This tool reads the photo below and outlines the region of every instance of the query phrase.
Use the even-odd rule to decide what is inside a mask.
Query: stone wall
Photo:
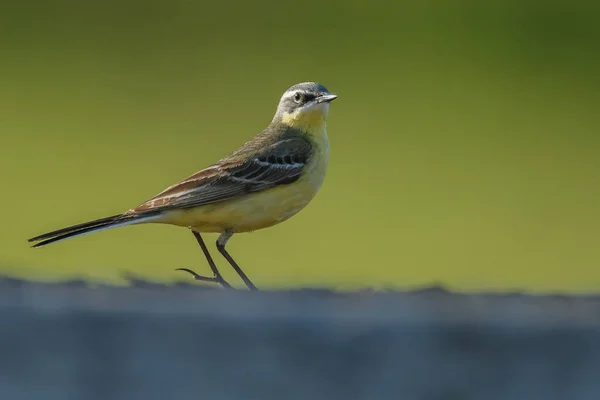
[[[40,284],[6,279],[0,283],[0,399],[20,400],[29,399],[59,400],[70,399],[209,399],[213,400],[294,399],[404,399],[470,399],[501,400],[600,399],[600,297],[455,294],[439,289],[386,293],[365,292],[348,294],[316,290],[253,293],[187,286],[165,286],[135,281],[132,287],[86,286],[80,283]]]

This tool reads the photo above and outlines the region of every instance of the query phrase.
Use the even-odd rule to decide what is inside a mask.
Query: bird
[[[212,272],[212,276],[200,275],[188,268],[176,268],[191,274],[198,281],[217,283],[226,288],[234,288],[222,277],[201,235],[205,233],[219,233],[215,246],[250,290],[258,290],[226,249],[226,245],[234,234],[255,231],[281,223],[301,211],[314,197],[324,182],[329,158],[329,142],[326,125],[330,104],[338,95],[330,93],[326,87],[316,82],[304,82],[293,85],[283,93],[271,122],[267,127],[236,150],[218,161],[171,186],[138,206],[119,214],[63,228],[28,239],[36,248],[67,239],[113,228],[139,224],[154,223],[174,225],[190,229],[202,250]]]

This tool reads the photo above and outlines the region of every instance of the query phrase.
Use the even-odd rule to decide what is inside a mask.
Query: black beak
[[[322,103],[326,102],[328,103],[334,100],[338,97],[338,95],[332,94],[325,94],[318,96],[316,99],[317,103]]]

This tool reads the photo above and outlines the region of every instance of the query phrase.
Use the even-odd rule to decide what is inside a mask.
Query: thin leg
[[[249,289],[255,291],[259,289],[254,285],[227,251],[225,248],[225,246],[228,241],[233,235],[234,232],[231,230],[225,230],[219,237],[216,243],[216,246],[218,250],[230,264],[239,275]]]
[[[218,270],[200,234],[196,231],[192,231],[206,258],[213,273],[214,277],[207,277],[198,275],[197,273],[189,269],[185,268],[178,268],[177,270],[185,271],[193,275],[196,280],[208,282],[213,282],[218,283],[222,286],[226,288],[231,288],[231,285],[227,282],[224,279]]]

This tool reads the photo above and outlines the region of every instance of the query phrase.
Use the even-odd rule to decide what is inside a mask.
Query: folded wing
[[[133,213],[195,207],[235,198],[251,193],[263,191],[281,185],[293,183],[301,176],[311,155],[312,149],[311,142],[302,136],[295,136],[278,140],[270,144],[239,151],[177,184],[172,186],[128,213]]]

